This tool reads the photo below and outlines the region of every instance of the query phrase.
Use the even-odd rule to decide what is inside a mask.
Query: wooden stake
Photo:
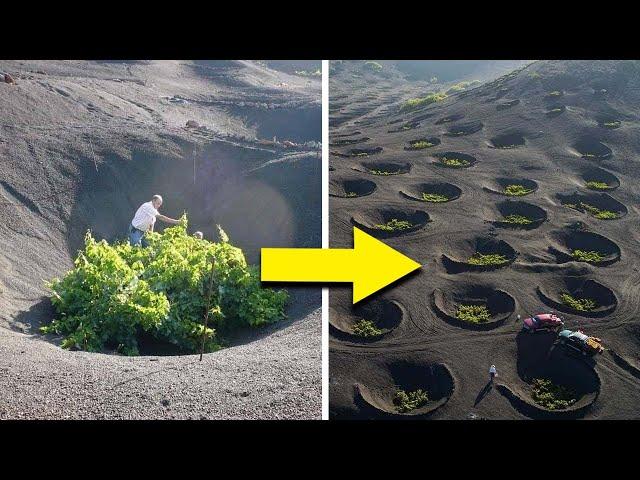
[[[199,361],[202,361],[205,346],[206,338],[206,331],[208,324],[211,306],[211,299],[214,281],[215,263],[215,258],[212,254],[211,261],[211,271],[209,285],[207,295],[206,309],[204,321],[204,327],[202,337],[200,357]]]

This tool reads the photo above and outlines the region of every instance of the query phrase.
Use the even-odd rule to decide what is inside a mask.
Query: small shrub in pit
[[[440,159],[440,163],[445,166],[447,167],[454,168],[459,168],[466,167],[470,165],[469,161],[465,159],[457,158],[441,157]]]
[[[522,185],[518,184],[511,184],[506,187],[504,191],[505,194],[511,196],[524,196],[534,191],[532,189],[528,189]]]
[[[428,393],[418,388],[417,390],[408,392],[401,390],[397,390],[394,396],[393,402],[396,408],[399,413],[406,413],[421,407],[429,401]]]
[[[607,210],[602,210],[592,205],[588,204],[584,202],[580,202],[576,204],[570,203],[565,205],[582,212],[586,212],[592,215],[596,218],[601,219],[614,219],[619,218],[619,214],[615,212]]]
[[[476,253],[468,259],[468,263],[474,265],[482,265],[486,266],[493,265],[498,265],[503,264],[508,262],[508,258],[503,255],[499,254],[486,254]]]
[[[535,378],[532,383],[532,397],[534,402],[549,410],[562,410],[568,408],[577,401],[576,393],[569,388],[552,383],[550,379]]]
[[[373,337],[381,335],[383,331],[377,328],[375,324],[371,321],[365,319],[361,319],[353,325],[353,334],[362,337],[366,338]]]
[[[592,263],[597,263],[601,262],[605,259],[599,252],[595,251],[587,251],[578,249],[574,249],[571,254],[573,258],[579,261],[587,262]]]
[[[532,220],[525,216],[516,214],[512,214],[504,216],[503,221],[505,223],[520,225],[527,225],[533,223],[533,220]]]
[[[490,319],[491,315],[488,309],[485,305],[459,305],[456,314],[456,318],[465,321],[472,323],[482,323],[486,322]]]
[[[446,196],[441,194],[430,193],[424,192],[422,195],[423,200],[427,202],[435,203],[439,203],[446,202],[450,199]]]
[[[594,190],[609,190],[611,187],[607,184],[603,182],[595,181],[590,181],[586,183],[587,188]]]
[[[408,221],[404,220],[399,220],[395,218],[384,224],[379,224],[375,225],[375,228],[385,231],[390,232],[398,231],[402,231],[413,227],[414,225]]]
[[[417,150],[429,148],[434,146],[436,144],[427,141],[425,140],[419,140],[421,141],[416,141],[410,142],[410,148],[413,149]]]
[[[369,173],[376,175],[384,176],[391,175],[395,175],[400,173],[400,170],[391,171],[389,170],[381,170],[371,169],[370,168]]]
[[[561,299],[564,304],[577,311],[591,311],[597,308],[597,304],[594,300],[586,298],[582,298],[578,299],[574,297],[568,293],[561,294]]]

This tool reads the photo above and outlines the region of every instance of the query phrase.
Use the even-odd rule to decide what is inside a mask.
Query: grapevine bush
[[[94,351],[112,348],[127,355],[137,355],[139,351],[138,341],[143,332],[160,342],[169,342],[185,352],[199,351],[203,337],[206,351],[215,351],[223,345],[221,334],[245,326],[259,326],[283,319],[287,292],[261,288],[258,269],[247,264],[242,250],[231,245],[225,232],[218,226],[220,241],[216,243],[197,239],[187,234],[187,219],[184,215],[181,224],[147,236],[149,247],[143,248],[123,242],[110,245],[106,240],[98,241],[87,231],[84,249],[79,252],[72,269],[61,279],[54,279],[49,285],[57,316],[50,324],[41,328],[42,332],[64,335],[62,347]],[[210,310],[208,326],[205,332],[204,321],[207,306]]]

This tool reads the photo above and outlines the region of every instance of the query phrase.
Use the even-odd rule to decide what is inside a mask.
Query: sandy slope
[[[320,245],[320,163],[315,146],[304,142],[320,139],[320,82],[278,71],[250,61],[152,62],[0,61],[0,71],[11,73],[17,85],[0,84],[0,306],[0,324],[3,346],[0,409],[5,417],[55,417],[61,414],[89,419],[96,416],[162,418],[174,416],[239,417],[319,417],[319,342],[312,336],[318,320],[313,312],[321,305],[318,291],[299,291],[294,295],[289,314],[294,324],[273,326],[263,340],[237,347],[207,357],[207,363],[229,365],[215,380],[201,371],[191,373],[188,358],[165,358],[155,361],[63,352],[34,333],[42,322],[51,319],[52,312],[46,298],[45,282],[67,270],[88,228],[99,238],[121,239],[136,207],[155,192],[165,197],[164,213],[174,217],[187,210],[191,229],[203,230],[207,238],[213,238],[216,222],[223,226],[233,242],[244,249],[249,261],[256,264],[260,246]],[[176,409],[132,407],[131,398],[153,391],[167,396]],[[170,369],[124,384],[108,396],[132,360],[143,374],[158,371],[158,365],[179,366],[177,373]],[[241,407],[230,394],[213,400],[206,395],[227,391],[250,390]],[[193,383],[194,397],[181,403],[178,395],[186,383]],[[94,383],[78,390],[79,376],[86,370]],[[301,144],[292,148],[270,142],[274,136]],[[62,396],[47,404],[49,390],[58,388]],[[41,382],[43,401],[33,404],[36,387]],[[200,127],[186,128],[187,121],[195,121]],[[275,359],[269,363],[253,360],[262,357]],[[281,391],[287,392],[287,399],[278,400]],[[150,404],[163,399],[150,396]],[[303,333],[312,337],[301,342]]]
[[[321,312],[317,310],[304,319],[288,322],[285,327],[262,333],[261,337],[249,343],[204,356],[202,363],[197,356],[160,357],[128,357],[65,351],[47,341],[0,329],[0,418],[7,419],[305,419],[321,418],[320,356]]]
[[[335,418],[397,417],[390,402],[396,385],[406,389],[426,388],[436,392],[423,418],[461,419],[473,416],[494,419],[551,418],[639,418],[640,284],[638,219],[640,200],[636,186],[638,181],[640,81],[637,64],[621,62],[538,62],[490,83],[413,112],[398,114],[403,96],[395,93],[409,89],[404,81],[384,79],[378,83],[372,73],[365,73],[360,83],[342,83],[335,77],[331,94],[340,98],[338,107],[332,104],[331,191],[330,241],[333,248],[351,245],[353,224],[371,227],[402,215],[421,226],[413,232],[385,238],[385,242],[423,264],[421,271],[369,300],[369,311],[352,312],[349,289],[331,290],[331,415]],[[564,313],[569,328],[581,327],[589,334],[603,338],[609,350],[592,363],[566,355],[552,347],[554,335],[525,336],[515,315],[550,310],[562,291],[571,285],[598,282],[591,296],[599,300],[602,310],[591,315]],[[545,375],[568,382],[584,396],[573,412],[553,415],[531,406],[529,379]],[[565,258],[576,221],[587,231],[607,237],[622,253],[600,267]],[[503,179],[536,181],[537,191],[511,201],[527,202],[524,211],[542,216],[530,229],[509,229],[496,223],[510,198],[497,193]],[[517,255],[502,268],[489,271],[474,271],[463,263],[478,246],[503,240]],[[452,319],[457,304],[476,299],[490,302],[491,322],[483,329],[473,329]],[[386,321],[387,334],[373,341],[359,341],[348,333],[353,320],[363,316]],[[620,210],[621,219],[603,221],[564,205],[574,195]],[[422,183],[459,188],[459,198],[439,205],[411,199],[422,194]],[[457,152],[471,156],[471,168],[449,169],[436,164],[441,153],[454,157]],[[584,184],[594,173],[616,188],[607,192],[613,200],[596,197]],[[377,115],[353,116],[352,94],[362,102],[362,112],[385,109]],[[405,150],[411,140],[430,138],[434,146],[424,150]],[[485,389],[491,363],[498,367],[498,387]],[[385,168],[406,173],[384,176],[367,172]],[[385,309],[382,299],[397,302],[400,313]],[[621,121],[619,128],[606,128],[602,122]],[[337,139],[358,141],[350,145],[336,143]],[[367,195],[344,198],[347,191]],[[508,149],[495,148],[500,144],[519,146]],[[613,152],[597,147],[599,141]],[[344,71],[359,67],[347,64]],[[581,156],[581,152],[604,156]],[[368,152],[369,156],[348,156]]]

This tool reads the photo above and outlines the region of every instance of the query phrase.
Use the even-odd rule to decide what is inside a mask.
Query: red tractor
[[[534,333],[540,331],[551,331],[558,332],[564,325],[564,320],[553,313],[541,313],[524,319],[523,322],[523,329],[530,333]]]

